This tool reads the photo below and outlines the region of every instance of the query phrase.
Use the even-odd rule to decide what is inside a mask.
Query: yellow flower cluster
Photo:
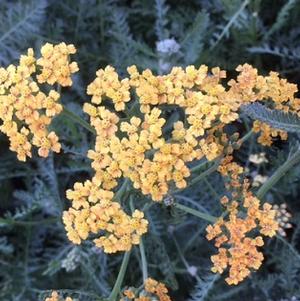
[[[53,291],[51,295],[52,296],[47,298],[43,301],[72,301],[74,300],[70,297],[65,298],[67,299],[61,298],[60,298],[59,294],[55,291]]]
[[[225,269],[229,268],[229,275],[226,279],[227,284],[236,285],[249,275],[252,269],[258,269],[263,261],[263,254],[258,251],[258,247],[262,247],[264,243],[260,235],[253,237],[253,230],[259,231],[262,235],[271,237],[275,235],[278,228],[278,224],[276,220],[276,210],[273,210],[270,204],[264,203],[261,210],[260,201],[248,190],[249,184],[246,180],[241,185],[241,175],[243,168],[231,161],[230,157],[225,159],[219,169],[222,174],[231,178],[231,180],[228,186],[232,189],[232,198],[230,202],[226,195],[221,199],[221,203],[226,206],[228,212],[228,216],[218,219],[215,224],[207,226],[207,240],[215,239],[215,245],[218,249],[218,254],[211,257],[213,264],[212,272],[223,273]]]
[[[147,232],[147,227],[148,223],[144,218],[144,213],[136,209],[131,216],[125,213],[120,204],[112,200],[114,195],[113,192],[100,188],[95,182],[95,178],[91,181],[87,181],[83,184],[79,183],[75,183],[74,190],[68,190],[67,195],[68,199],[72,200],[72,206],[69,210],[64,212],[63,219],[68,237],[73,243],[80,244],[82,240],[86,240],[91,233],[96,234],[101,233],[100,237],[94,239],[95,246],[103,248],[105,253],[114,253],[118,251],[129,251],[133,245],[139,244],[140,236]]]
[[[53,45],[47,42],[41,49],[42,57],[37,60],[37,65],[41,67],[41,73],[37,75],[37,79],[39,83],[43,83],[47,82],[48,84],[52,85],[56,83],[64,87],[72,85],[71,75],[79,70],[77,63],[73,62],[69,63],[69,59],[70,55],[76,53],[76,49],[73,44],[67,45],[65,43],[61,43],[57,45]]]
[[[130,95],[129,88],[130,88],[128,79],[119,80],[118,75],[115,71],[113,67],[109,66],[103,70],[101,69],[96,72],[96,79],[88,86],[87,90],[87,94],[92,96],[92,102],[98,105],[102,103],[102,97],[106,97],[112,100],[114,107],[116,111],[121,111],[125,109],[125,103],[130,101]]]
[[[138,296],[136,294],[134,290],[132,289],[128,289],[123,292],[123,297],[119,300],[122,301],[127,301],[131,300],[136,301],[149,301],[153,300],[164,301],[171,301],[170,297],[168,295],[168,290],[164,284],[157,281],[151,278],[147,278],[145,281],[144,285],[144,289],[140,292]]]
[[[122,176],[128,178],[132,181],[135,188],[142,190],[143,194],[151,196],[153,200],[161,201],[168,192],[170,183],[174,183],[177,188],[183,188],[187,185],[185,179],[191,175],[186,163],[205,157],[209,160],[216,158],[224,151],[227,141],[226,136],[223,132],[224,127],[238,118],[238,109],[244,104],[260,100],[265,101],[273,100],[277,108],[286,110],[294,108],[297,101],[293,96],[296,90],[295,86],[280,79],[274,72],[265,77],[257,75],[257,70],[246,64],[237,68],[239,74],[236,80],[229,80],[227,89],[221,82],[226,76],[226,72],[215,67],[209,73],[207,67],[203,65],[197,69],[193,66],[189,66],[184,69],[180,67],[174,67],[169,74],[160,76],[153,75],[149,69],[139,73],[135,66],[128,67],[129,78],[120,80],[114,68],[110,66],[97,71],[97,78],[87,87],[88,94],[92,96],[92,104],[86,103],[83,110],[90,115],[91,125],[96,129],[97,135],[95,150],[90,151],[88,156],[93,160],[92,165],[96,171],[96,177],[108,190],[116,187],[117,183],[116,179]],[[184,112],[185,118],[174,122],[170,137],[165,137],[164,128],[166,121],[163,105],[174,105],[181,108]],[[130,91],[135,92],[138,98],[131,107],[140,106],[140,112],[135,116],[131,115],[128,121],[122,121],[117,113],[125,109],[125,104],[130,101]],[[101,105],[105,99],[112,100],[116,113],[112,112]],[[266,139],[266,127],[262,127],[265,136],[259,140],[263,143]],[[280,132],[281,137],[286,137]]]
[[[76,51],[73,45],[66,45],[63,43],[55,46],[48,44],[42,47],[41,51],[43,55],[45,48],[52,47],[52,55],[47,55],[40,59],[36,60],[33,49],[28,49],[27,55],[21,55],[18,66],[11,65],[6,68],[0,68],[0,118],[3,124],[0,126],[0,130],[9,137],[11,150],[16,152],[19,160],[26,161],[26,157],[31,157],[31,149],[33,145],[38,147],[38,154],[43,157],[47,157],[50,150],[56,152],[60,151],[61,146],[56,135],[53,131],[49,132],[48,128],[53,117],[59,114],[62,110],[62,106],[58,102],[61,95],[54,90],[50,90],[47,94],[40,90],[40,84],[44,82],[45,73],[48,72],[51,84],[58,83],[71,84],[70,73],[64,72],[64,67],[68,66],[69,56],[63,49],[71,49],[73,54]],[[53,73],[47,71],[52,65],[55,70]],[[41,75],[38,73],[39,65],[43,66]],[[78,71],[72,62],[72,72]]]
[[[87,93],[92,96],[91,103],[85,103],[84,110],[90,117],[90,122],[96,132],[95,148],[88,151],[88,156],[92,161],[91,165],[95,172],[93,179],[83,184],[75,184],[73,192],[68,192],[67,197],[73,201],[73,207],[63,216],[70,239],[78,244],[82,239],[86,239],[89,233],[103,230],[110,235],[95,241],[98,245],[104,247],[107,253],[119,250],[127,250],[130,243],[123,243],[119,245],[122,234],[102,223],[94,212],[94,205],[110,212],[114,225],[128,224],[130,216],[121,214],[122,208],[111,204],[113,200],[113,191],[118,185],[118,178],[128,178],[136,189],[140,189],[144,195],[150,195],[154,201],[161,201],[175,186],[180,189],[186,187],[190,171],[187,165],[191,161],[205,157],[210,161],[225,153],[231,153],[229,141],[224,131],[226,125],[238,119],[238,110],[242,105],[261,100],[268,103],[272,100],[276,107],[284,110],[295,109],[297,101],[294,97],[296,86],[278,78],[278,74],[272,73],[268,76],[259,76],[256,69],[246,64],[235,69],[239,72],[237,79],[221,84],[226,77],[226,72],[215,67],[209,72],[207,67],[202,65],[198,69],[191,65],[184,69],[180,67],[174,67],[169,74],[156,76],[148,69],[140,73],[134,65],[128,68],[129,77],[121,80],[114,68],[109,66],[96,72],[96,79],[87,87]],[[171,110],[175,105],[184,114],[172,124],[169,134],[166,128],[167,112],[163,109],[167,106]],[[137,237],[146,231],[146,226],[139,232],[129,226],[125,240],[136,243]],[[106,101],[112,101],[115,111],[109,110],[106,106]],[[126,109],[126,105],[130,100],[130,96],[135,94],[137,98]],[[231,184],[239,186],[238,175],[234,175]],[[86,207],[76,207],[78,202],[83,202]],[[123,216],[115,222],[113,215]],[[129,118],[122,119],[127,114]],[[141,218],[141,223],[146,224]]]

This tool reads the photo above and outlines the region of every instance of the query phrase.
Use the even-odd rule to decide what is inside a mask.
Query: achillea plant
[[[273,72],[266,76],[258,75],[258,71],[247,63],[236,68],[237,78],[226,81],[226,72],[217,67],[210,70],[204,64],[197,68],[190,66],[185,68],[175,67],[167,75],[154,75],[149,69],[139,72],[135,65],[128,68],[129,77],[120,79],[114,68],[109,66],[96,72],[96,78],[87,88],[87,94],[91,96],[91,102],[84,103],[83,110],[89,116],[90,124],[76,117],[83,124],[96,136],[94,147],[88,151],[87,156],[91,161],[93,176],[83,182],[76,182],[72,189],[66,190],[66,198],[71,201],[71,207],[63,212],[63,221],[69,240],[77,245],[92,237],[95,246],[107,253],[125,252],[119,275],[108,300],[114,301],[118,298],[128,263],[130,252],[134,245],[139,245],[141,255],[143,278],[142,288],[124,290],[120,300],[152,300],[169,301],[168,291],[164,284],[147,277],[147,263],[142,236],[151,228],[143,212],[147,206],[142,207],[133,199],[138,194],[158,203],[168,199],[176,199],[175,194],[198,181],[190,176],[200,166],[191,168],[190,164],[202,159],[215,162],[203,177],[216,170],[223,177],[228,194],[219,200],[225,209],[223,214],[218,218],[175,202],[170,205],[213,223],[207,226],[207,240],[214,240],[218,253],[211,257],[213,272],[221,274],[228,271],[227,284],[236,285],[260,267],[264,258],[260,249],[264,244],[262,236],[274,237],[278,229],[276,212],[269,203],[262,203],[260,199],[265,190],[259,190],[256,197],[250,189],[250,183],[244,176],[244,168],[233,160],[233,154],[252,133],[260,132],[258,143],[270,146],[275,136],[287,140],[287,133],[258,120],[254,122],[252,131],[242,138],[238,132],[229,134],[227,128],[240,118],[242,106],[261,101],[267,107],[300,115],[299,99],[294,96],[297,88]],[[0,69],[0,117],[3,122],[1,129],[10,139],[10,149],[17,152],[18,159],[24,161],[31,156],[32,145],[37,146],[39,155],[46,158],[50,151],[59,152],[61,147],[56,134],[48,129],[53,117],[59,114],[64,109],[58,102],[60,93],[51,89],[47,94],[41,91],[41,84],[72,86],[71,74],[78,71],[77,63],[70,61],[70,56],[76,52],[75,46],[62,43],[58,45],[45,44],[41,49],[42,58],[36,59],[32,49],[20,58],[19,65]],[[180,114],[169,124],[167,109],[176,108]],[[59,301],[59,295],[54,291],[46,301]],[[266,161],[255,157],[250,162],[258,164]],[[65,301],[72,300],[69,296]]]

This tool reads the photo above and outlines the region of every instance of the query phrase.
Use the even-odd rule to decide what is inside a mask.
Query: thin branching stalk
[[[291,156],[287,159],[285,163],[280,166],[274,173],[260,188],[257,192],[256,194],[259,199],[263,199],[266,194],[288,171],[300,162],[300,149],[297,151]]]
[[[140,239],[139,247],[141,259],[142,272],[143,278],[143,283],[148,277],[148,270],[147,266],[148,266],[146,257],[144,245],[142,237]],[[130,208],[133,213],[135,209],[134,207],[133,200],[133,195],[130,195]]]
[[[109,297],[108,301],[116,301],[117,299],[117,297],[120,292],[122,284],[124,279],[128,264],[131,252],[132,251],[127,251],[129,252],[125,252],[119,272],[117,279],[115,283],[112,291]]]
[[[140,238],[139,248],[140,252],[142,265],[142,271],[143,279],[144,283],[145,281],[148,277],[148,273],[147,262],[145,251],[143,240],[144,239]]]
[[[208,176],[217,170],[220,162],[221,162],[221,157],[217,157],[219,158],[215,160],[212,166],[203,172],[188,183],[186,187],[182,189],[178,189],[173,192],[173,193],[177,193],[187,188],[192,186],[200,181],[204,178]]]
[[[95,135],[96,135],[96,131],[90,124],[80,117],[71,111],[64,107],[62,114],[69,118],[71,120],[79,124],[86,129]]]
[[[186,269],[189,274],[190,274],[190,267],[191,267],[187,261],[181,249],[175,236],[173,234],[172,236],[173,240],[176,248],[178,252],[180,258]],[[200,282],[201,280],[199,276],[198,276],[196,272],[194,276],[193,274],[193,276],[196,280]]]
[[[209,214],[201,212],[200,211],[186,206],[178,203],[174,203],[173,206],[181,210],[193,215],[202,219],[206,221],[214,223],[217,219],[217,217],[215,217]]]
[[[114,200],[118,201],[119,203],[126,192],[129,185],[130,184],[130,180],[127,178],[125,178],[121,186],[117,192],[116,193],[114,197]]]

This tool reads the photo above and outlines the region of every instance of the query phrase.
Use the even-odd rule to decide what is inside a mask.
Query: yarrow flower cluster
[[[53,45],[47,42],[41,49],[42,57],[37,60],[37,65],[41,67],[41,73],[37,75],[38,83],[47,83],[51,85],[57,83],[64,87],[72,85],[71,75],[79,70],[76,62],[69,62],[69,56],[76,53],[76,49],[73,44],[67,45],[65,43],[61,43],[57,45]]]
[[[249,275],[252,269],[258,269],[263,261],[263,254],[258,250],[264,243],[261,235],[273,237],[278,229],[278,224],[275,218],[276,212],[269,203],[264,203],[261,209],[260,201],[249,191],[249,183],[245,180],[242,184],[242,179],[241,175],[243,168],[231,161],[232,157],[226,157],[219,168],[222,175],[231,178],[227,188],[231,187],[232,195],[231,201],[226,195],[221,199],[221,203],[225,206],[228,212],[228,216],[218,219],[214,225],[207,226],[207,240],[215,239],[215,245],[218,249],[218,254],[210,257],[214,265],[212,269],[213,272],[223,273],[225,269],[229,268],[229,276],[225,279],[228,284],[237,284]],[[254,230],[262,235],[253,234]]]
[[[38,154],[43,157],[47,157],[50,151],[59,152],[61,147],[56,134],[48,129],[53,117],[59,114],[62,110],[62,105],[58,103],[61,94],[52,89],[47,93],[42,92],[40,84],[47,82],[52,85],[56,83],[69,87],[72,83],[70,75],[78,70],[77,64],[73,63],[69,64],[69,55],[76,52],[75,47],[64,43],[54,46],[48,43],[41,48],[42,58],[38,59],[35,58],[33,49],[29,48],[26,55],[21,55],[18,66],[11,65],[6,68],[0,68],[0,118],[2,122],[0,130],[9,137],[11,150],[16,152],[19,160],[26,161],[26,158],[32,156],[31,151],[33,145],[38,147]]]
[[[70,297],[66,297],[65,299],[59,296],[59,294],[55,291],[53,291],[50,297],[48,297],[43,301],[72,301],[74,300]]]
[[[236,80],[232,79],[223,85],[222,81],[226,79],[226,72],[215,67],[209,72],[207,66],[202,65],[197,69],[193,66],[189,66],[184,69],[180,67],[174,67],[169,74],[156,76],[148,69],[140,73],[134,65],[128,68],[129,78],[120,79],[114,68],[109,66],[96,72],[96,79],[87,87],[87,93],[92,96],[91,103],[85,103],[84,110],[90,117],[90,122],[96,133],[95,147],[87,153],[92,161],[91,165],[95,172],[94,178],[82,184],[76,183],[73,190],[67,191],[67,196],[72,202],[72,207],[64,213],[64,221],[70,240],[78,244],[92,233],[105,233],[99,238],[94,240],[97,245],[104,248],[105,252],[114,252],[129,249],[132,244],[137,244],[139,236],[146,232],[147,224],[141,212],[136,211],[136,216],[130,216],[115,202],[113,190],[118,186],[120,177],[129,179],[135,189],[140,189],[144,195],[150,195],[154,201],[160,201],[175,187],[179,189],[185,188],[190,174],[188,163],[204,157],[211,161],[224,153],[231,154],[228,138],[224,130],[225,126],[239,118],[238,111],[242,105],[257,101],[262,101],[278,109],[297,111],[298,101],[294,96],[297,87],[279,78],[277,73],[271,72],[269,76],[260,76],[255,68],[247,64],[237,67],[238,75]],[[171,109],[174,106],[181,109],[183,117],[174,122],[170,131],[166,130],[167,116],[164,107]],[[107,101],[111,101],[115,110],[111,110],[106,107]],[[134,100],[130,101],[133,94],[138,97]]]
[[[168,290],[164,284],[157,281],[151,278],[147,278],[145,281],[143,288],[138,290],[133,288],[131,288],[124,290],[123,295],[120,301],[149,301],[153,300],[164,301],[171,301],[170,297],[168,295]]]
[[[136,209],[131,216],[125,213],[118,202],[112,201],[113,193],[99,188],[94,182],[86,181],[83,185],[79,183],[74,184],[74,190],[67,190],[67,197],[73,201],[72,206],[69,210],[64,212],[63,219],[68,237],[73,243],[80,244],[82,240],[86,240],[91,233],[97,234],[101,233],[102,235],[94,240],[95,245],[100,248],[103,248],[106,253],[114,253],[118,251],[129,251],[133,245],[139,244],[140,236],[146,232],[148,223],[144,218],[144,213]]]
[[[109,66],[97,72],[97,77],[88,88],[88,94],[92,95],[92,104],[85,104],[84,111],[90,115],[92,124],[101,138],[96,140],[96,150],[90,152],[89,156],[98,166],[97,172],[101,173],[107,186],[116,186],[115,178],[123,176],[131,180],[135,188],[142,190],[143,194],[150,194],[153,200],[161,201],[168,192],[170,182],[174,183],[177,188],[184,188],[186,184],[186,178],[190,176],[190,172],[187,163],[205,156],[209,160],[216,158],[223,152],[226,139],[223,130],[226,125],[236,120],[239,116],[237,112],[241,105],[260,100],[267,101],[274,99],[275,105],[287,111],[294,103],[295,85],[290,84],[283,80],[279,80],[277,74],[271,73],[268,77],[257,76],[257,70],[246,64],[237,68],[240,73],[236,80],[230,80],[228,84],[230,88],[226,89],[221,83],[222,79],[226,78],[226,72],[214,67],[210,74],[207,67],[202,65],[198,69],[189,65],[185,70],[179,67],[174,67],[169,74],[161,76],[154,76],[150,70],[145,70],[140,74],[134,65],[128,68],[130,77],[120,80],[114,69]],[[130,93],[133,89],[136,93],[141,113],[131,117],[129,121],[123,122],[116,113],[110,111],[103,106],[98,106],[106,98],[111,99],[117,112],[124,110],[126,104],[130,99]],[[185,120],[179,120],[174,123],[171,135],[167,138],[163,135],[166,122],[162,105],[176,105],[184,111]],[[113,172],[107,170],[108,166],[111,170],[111,162],[114,162]]]

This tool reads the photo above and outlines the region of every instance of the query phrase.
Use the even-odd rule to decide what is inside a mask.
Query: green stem
[[[217,219],[217,217],[212,216],[212,215],[204,213],[194,209],[178,203],[174,203],[174,205],[173,206],[188,213],[198,217],[206,221],[214,223]]]
[[[210,162],[206,160],[207,161],[202,162],[195,166],[191,168],[190,167],[190,171],[191,173],[196,172],[199,170],[200,170],[206,165]]]
[[[186,187],[182,189],[178,189],[173,192],[173,193],[177,193],[182,190],[192,186],[193,185],[197,183],[217,170],[220,162],[221,161],[221,157],[219,157],[219,158],[215,160],[214,164],[209,168],[196,177],[192,180],[189,183]]]
[[[172,237],[176,248],[178,252],[179,256],[187,271],[189,274],[189,270],[190,266],[186,259],[185,258],[185,257],[181,249],[175,236],[173,234]],[[197,281],[201,281],[201,280],[197,274],[196,274],[193,276]]]
[[[142,237],[141,236],[139,246],[141,258],[142,266],[143,281],[145,282],[148,277],[147,261],[145,253],[145,250]]]
[[[128,184],[129,186],[130,180],[127,178],[125,178],[121,186],[117,192],[116,193],[114,197],[114,201],[115,200],[117,201],[120,202],[123,196],[127,190]]]
[[[287,159],[285,163],[280,166],[274,173],[260,188],[257,192],[256,194],[259,199],[262,199],[265,195],[289,170],[300,162],[300,149],[297,151],[291,156]]]
[[[214,196],[216,200],[219,200],[220,198],[217,192],[216,191],[207,179],[206,176],[203,180],[206,185],[211,192],[213,196]]]
[[[250,131],[237,141],[241,144],[242,144],[246,141],[252,136],[253,132],[251,129]]]
[[[146,260],[145,250],[142,237],[140,238],[139,247],[141,257],[142,269],[143,280],[145,283],[145,281],[148,277],[147,258]],[[133,213],[135,209],[134,207],[133,200],[133,195],[130,195],[130,208],[132,212]]]
[[[95,135],[96,135],[96,131],[90,124],[80,117],[71,111],[64,107],[62,114],[63,114],[71,120],[79,124],[86,129]]]
[[[132,251],[129,251],[124,254],[124,255],[117,279],[115,283],[112,291],[109,297],[108,301],[115,301],[118,299],[116,299],[121,289],[121,288],[124,278],[127,268],[131,252]]]

